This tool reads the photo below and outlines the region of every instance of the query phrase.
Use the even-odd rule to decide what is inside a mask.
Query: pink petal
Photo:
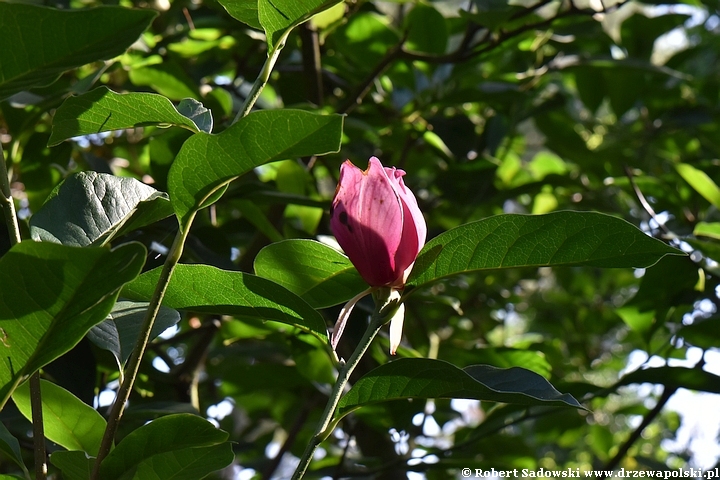
[[[397,281],[398,275],[395,257],[403,236],[403,222],[404,210],[394,184],[377,158],[371,157],[367,171],[364,172],[348,161],[343,163],[331,214],[331,227],[338,242],[366,282],[372,286],[384,286]]]
[[[405,186],[402,178],[405,174],[403,170],[387,169],[392,170],[391,180],[403,206],[403,227],[402,238],[395,256],[395,268],[397,281],[390,286],[402,287],[411,271],[418,254],[424,245],[427,232],[426,224],[413,193]]]

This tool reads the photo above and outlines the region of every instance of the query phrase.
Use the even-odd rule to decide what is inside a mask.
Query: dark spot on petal
[[[346,226],[349,231],[352,232],[353,230],[352,226],[349,224],[347,212],[343,211],[339,214],[339,222]]]

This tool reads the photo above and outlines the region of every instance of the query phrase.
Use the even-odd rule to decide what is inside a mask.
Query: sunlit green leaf
[[[97,454],[106,425],[105,419],[92,407],[84,403],[74,395],[61,387],[41,378],[41,387],[43,422],[45,435],[50,440],[70,450],[79,450],[93,456]],[[12,397],[14,402],[23,415],[32,422],[32,414],[29,383],[25,382],[16,389]]]
[[[720,240],[720,223],[714,222],[710,223],[704,222],[698,222],[695,226],[693,234],[697,236],[702,236]]]
[[[318,115],[298,110],[271,110],[252,113],[218,135],[197,134],[186,141],[170,169],[168,181],[169,191],[176,213],[184,226],[199,207],[208,205],[208,201],[224,185],[255,167],[271,161],[309,155],[321,155],[339,150],[342,131],[343,117],[339,115]]]
[[[53,118],[53,131],[48,143],[52,146],[73,137],[115,130],[119,130],[151,125],[173,125],[183,127],[195,132],[208,130],[195,123],[189,111],[182,113],[164,96],[148,93],[132,93],[118,94],[103,86],[83,95],[70,97],[58,108]]]
[[[303,300],[282,286],[269,280],[242,272],[221,270],[207,265],[178,265],[174,273],[162,304],[172,308],[235,316],[239,318],[256,318],[281,322],[295,326],[327,341],[327,329],[322,316]],[[160,267],[141,275],[122,290],[123,296],[136,300],[145,301],[149,300],[154,290],[160,274]]]
[[[677,171],[688,184],[716,208],[720,208],[720,187],[704,172],[688,164],[681,163],[674,165]]]
[[[268,39],[268,44],[271,51],[281,46],[282,39],[288,30],[302,23],[307,20],[315,14],[327,9],[340,2],[342,0],[258,0],[258,19],[265,31]]]
[[[123,53],[147,27],[158,13],[150,9],[139,10],[113,6],[107,6],[78,10],[60,10],[23,3],[0,2],[0,45],[4,46],[0,51],[0,100],[20,91],[52,83],[63,72],[99,60],[109,59]]]
[[[329,246],[310,240],[287,240],[271,244],[261,250],[255,260],[255,271],[260,276],[272,280],[298,295],[315,308],[324,308],[345,302],[368,287],[348,258]]]
[[[188,75],[179,64],[171,60],[167,60],[160,64],[150,65],[138,68],[134,68],[129,71],[129,78],[136,86],[147,86],[152,88],[156,91],[172,100],[179,101],[186,98],[192,98],[199,100],[201,96],[196,84]]]
[[[446,276],[469,271],[526,266],[545,266],[586,265],[608,267],[648,267],[667,254],[684,255],[682,252],[648,236],[624,220],[595,212],[557,212],[545,215],[499,215],[458,227],[443,233],[426,244],[415,265],[407,284],[417,286]]]

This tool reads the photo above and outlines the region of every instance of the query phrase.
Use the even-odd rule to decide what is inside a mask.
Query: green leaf
[[[471,19],[480,25],[489,29],[494,30],[511,18],[515,12],[522,11],[520,6],[511,4],[505,0],[474,0],[473,3],[477,8],[477,12],[471,13],[462,10],[458,13],[463,17]]]
[[[140,463],[133,475],[125,478],[135,480],[163,480],[167,479],[178,480],[195,480],[203,478],[212,472],[224,468],[234,461],[235,456],[230,441],[212,446],[181,449],[155,455]]]
[[[458,364],[457,359],[470,360],[466,364],[470,363],[477,364],[478,362],[500,368],[521,367],[530,370],[547,379],[551,377],[552,368],[542,353],[535,351],[504,347],[486,347],[458,352],[454,351],[449,351],[456,360],[450,363]]]
[[[210,110],[198,101],[192,98],[187,98],[180,101],[178,105],[177,110],[184,116],[190,119],[199,130],[208,134],[212,132],[213,124],[213,118]]]
[[[370,12],[360,12],[349,19],[347,24],[339,29],[334,39],[338,49],[345,56],[352,60],[353,64],[358,68],[369,71],[373,69],[387,53],[388,49],[398,44],[400,40],[399,36],[391,27],[386,17]]]
[[[416,51],[434,54],[441,54],[445,53],[448,37],[448,32],[445,19],[442,14],[432,7],[418,4],[410,11],[405,20],[405,25],[408,32],[407,41],[406,45],[408,49]]]
[[[260,30],[264,30],[258,18],[258,4],[257,0],[218,0],[218,4],[219,2],[233,18],[251,27]]]
[[[327,342],[327,330],[323,317],[303,300],[282,286],[260,277],[241,272],[227,271],[204,265],[177,265],[162,304],[175,309],[183,309],[216,314],[275,321],[295,326]],[[131,299],[145,301],[149,300],[157,283],[161,269],[157,268],[141,275],[123,289],[122,295]]]
[[[340,418],[353,410],[362,406],[392,400],[411,398],[463,398],[487,401],[527,405],[558,406],[583,408],[571,395],[558,392],[548,381],[536,373],[517,367],[504,369],[483,365],[476,365],[460,369],[445,361],[422,358],[404,358],[382,365],[368,373],[356,382],[351,389],[340,401],[336,417]]]
[[[94,458],[89,458],[84,452],[78,451],[66,451],[61,450],[53,452],[50,456],[51,463],[61,470],[63,480],[89,480],[91,476],[94,463]]]
[[[88,333],[88,338],[99,347],[112,353],[121,367],[125,364],[135,346],[141,330],[149,304],[144,302],[118,301],[115,305],[105,321],[93,327]],[[150,340],[155,338],[168,328],[180,322],[180,314],[175,310],[161,306],[150,335]]]
[[[270,52],[282,47],[284,42],[284,38],[291,29],[307,20],[314,15],[333,6],[342,0],[258,0],[257,4],[259,21],[265,31]]]
[[[129,231],[128,227],[137,228],[164,218],[172,214],[167,195],[133,178],[115,176],[88,171],[75,174],[67,178],[51,196],[37,213],[31,217],[30,224],[31,237],[35,240],[75,246],[103,245],[122,233]]]
[[[303,156],[324,154],[339,151],[342,132],[343,117],[339,115],[319,115],[299,110],[284,110],[255,111],[218,135],[196,134],[184,143],[169,172],[168,185],[171,200],[182,225],[186,225],[194,213],[208,202],[217,191],[234,179],[258,166],[271,161]]]
[[[137,10],[112,6],[66,11],[20,3],[0,2],[0,45],[4,46],[0,51],[0,100],[16,93],[33,87],[49,85],[63,72],[95,61],[110,59],[124,52],[150,24],[157,14],[151,10]]]
[[[419,256],[408,281],[408,285],[419,286],[437,279],[460,273],[480,270],[529,266],[552,266],[585,265],[604,267],[646,267],[652,265],[665,255],[684,255],[684,253],[648,236],[626,221],[600,213],[564,211],[541,215],[500,215],[459,226],[440,235],[426,244]]]
[[[20,446],[18,440],[10,433],[2,422],[0,422],[0,450],[3,454],[5,456],[21,467],[27,478],[30,478],[29,472],[23,462]]]
[[[250,200],[238,200],[235,204],[242,217],[255,227],[260,232],[273,242],[282,241],[284,238],[273,223],[267,216],[265,212],[254,202]]]
[[[111,251],[105,248],[80,248],[28,241],[16,245],[0,259],[0,350],[3,360],[0,364],[0,408],[5,404],[15,386],[24,378],[71,349],[82,339],[90,328],[104,319],[114,304],[120,287],[137,276],[144,262],[146,253],[142,245],[135,243],[123,245]]]
[[[293,239],[274,243],[267,246],[258,253],[254,265],[256,274],[279,284],[301,297],[314,308],[325,308],[345,302],[368,287],[348,258],[334,249],[317,241]]]
[[[660,384],[670,388],[685,388],[691,390],[703,391],[713,393],[720,393],[720,377],[711,373],[698,368],[689,368],[664,366],[664,367],[641,369],[636,370],[624,376],[616,386],[644,383]]]
[[[690,325],[683,326],[677,333],[677,337],[683,338],[686,343],[704,349],[716,348],[720,347],[720,317],[713,317],[705,319],[697,319]]]
[[[149,93],[132,93],[118,94],[103,86],[82,95],[69,97],[57,110],[53,118],[53,129],[48,145],[52,146],[70,138],[78,136],[151,125],[172,125],[185,128],[194,132],[207,131],[193,121],[193,117],[179,110],[183,103],[176,108],[165,96]],[[192,101],[201,106],[198,101]]]
[[[41,378],[41,386],[43,421],[45,436],[50,440],[70,450],[77,450],[82,451],[92,456],[96,456],[106,427],[106,421],[95,409],[84,403],[73,394],[61,387]],[[28,420],[32,421],[32,410],[31,406],[29,382],[25,382],[16,389],[12,397],[14,402],[20,411]]]
[[[688,164],[679,163],[675,165],[677,171],[686,182],[716,208],[720,208],[720,187],[704,172]]]
[[[198,416],[187,414],[177,414],[159,418],[135,430],[126,436],[106,458],[103,462],[100,469],[100,478],[110,480],[130,478],[136,478],[135,473],[144,463],[149,462],[151,467],[154,461],[153,457],[170,452],[185,453],[183,450],[195,447],[206,447],[215,446],[224,442],[229,437],[227,433],[214,427],[211,423]],[[160,476],[161,479],[174,478],[170,476]],[[147,466],[142,466],[143,470],[147,471]],[[138,477],[142,478],[154,478],[152,477]]]
[[[695,226],[693,233],[693,235],[698,236],[703,236],[715,239],[716,240],[720,240],[720,223],[716,222],[711,223],[703,222],[698,222]]]
[[[667,310],[684,303],[683,298],[688,292],[693,290],[698,281],[698,266],[688,257],[667,256],[648,269],[643,276],[638,291],[626,304],[615,311],[631,329],[647,337],[652,333],[657,326],[656,319],[665,317]],[[673,282],[668,282],[667,278],[672,278]]]
[[[181,65],[171,60],[167,60],[162,63],[131,69],[128,75],[132,83],[137,86],[146,86],[150,87],[159,93],[173,100],[179,101],[186,98],[191,98],[200,99],[201,95],[194,80],[187,74]]]

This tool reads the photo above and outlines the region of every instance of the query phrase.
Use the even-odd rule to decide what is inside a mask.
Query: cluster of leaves
[[[29,478],[33,391],[24,381],[38,370],[51,475],[57,478],[229,478],[239,469],[254,469],[261,478],[287,477],[313,435],[338,367],[326,335],[343,303],[366,288],[349,260],[328,245],[327,212],[341,162],[349,158],[362,167],[371,154],[407,171],[406,182],[416,193],[432,238],[421,253],[406,287],[406,333],[396,361],[388,358],[386,335],[375,342],[356,370],[331,422],[336,428],[311,466],[313,475],[405,478],[410,470],[445,479],[461,468],[663,468],[685,466],[684,452],[663,451],[659,441],[673,436],[677,419],[658,414],[678,387],[720,393],[720,378],[704,369],[667,366],[621,374],[631,352],[682,359],[689,348],[712,349],[720,345],[716,290],[720,282],[720,218],[717,103],[720,81],[711,69],[719,53],[716,4],[708,2],[674,10],[626,2],[395,1],[252,0],[121,2],[121,6],[72,1],[44,6],[0,2],[0,46],[0,94],[0,137],[12,183],[3,186],[8,235],[2,233],[0,267],[0,475]],[[364,331],[371,305],[358,305],[336,354],[347,359]],[[656,408],[623,387],[647,382],[662,386]],[[104,398],[129,380],[132,390],[123,418]],[[683,51],[666,51],[658,39],[679,26],[688,40]],[[15,205],[23,243],[11,242]],[[629,424],[637,415],[645,418],[633,433]],[[661,427],[639,434],[653,420]],[[101,445],[108,430],[115,445]]]

